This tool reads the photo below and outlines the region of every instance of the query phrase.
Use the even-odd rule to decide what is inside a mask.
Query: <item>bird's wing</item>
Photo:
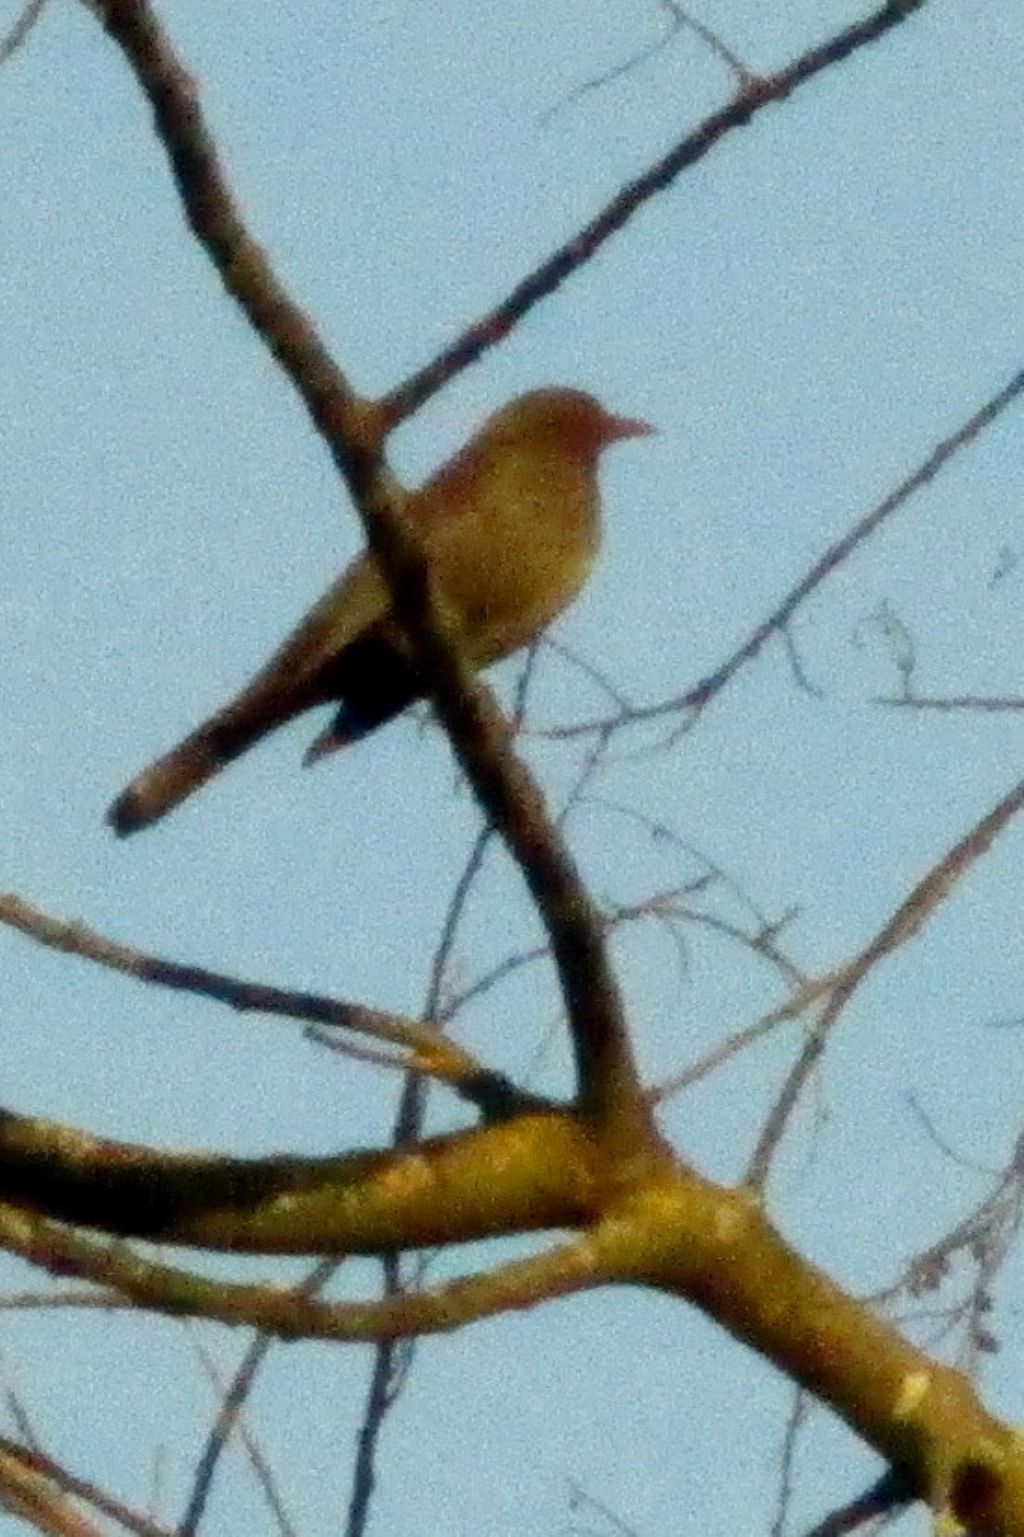
[[[382,577],[368,553],[364,552],[349,565],[299,623],[265,665],[250,681],[229,708],[247,709],[256,700],[282,692],[295,697],[315,689],[315,680],[325,665],[361,633],[385,614],[389,606],[389,597]]]

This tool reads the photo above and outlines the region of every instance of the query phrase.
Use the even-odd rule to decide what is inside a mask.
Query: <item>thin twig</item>
[[[28,0],[23,10],[5,34],[0,39],[0,68],[4,65],[24,43],[39,20],[48,0]]]
[[[784,1537],[794,1488],[795,1459],[801,1432],[806,1422],[811,1406],[811,1401],[805,1389],[797,1385],[793,1391],[791,1408],[786,1419],[779,1471],[779,1487],[776,1512],[768,1537]]]
[[[832,1030],[854,993],[879,962],[889,957],[913,937],[947,899],[961,878],[991,847],[996,838],[1024,806],[1024,782],[1023,778],[927,872],[860,954],[845,967],[829,993],[797,1059],[789,1071],[759,1137],[747,1172],[747,1182],[758,1189],[767,1177],[768,1170],[802,1090],[816,1068]]]
[[[49,948],[79,957],[147,983],[209,998],[243,1013],[256,1012],[360,1034],[406,1051],[421,1071],[435,1075],[457,1089],[468,1088],[472,1098],[488,1076],[482,1065],[431,1025],[326,996],[268,986],[204,968],[171,961],[114,941],[82,924],[54,918],[13,893],[0,893],[0,921]]]
[[[877,696],[873,702],[888,707],[942,713],[966,712],[979,714],[990,713],[1012,713],[1024,711],[1024,698],[1017,696],[992,696],[976,695],[928,696],[911,693],[897,696]]]
[[[898,510],[937,476],[955,455],[970,444],[1024,393],[1024,370],[1020,371],[954,432],[934,446],[922,463],[882,500],[827,549],[777,605],[722,664],[682,693],[650,705],[632,708],[612,717],[603,717],[544,730],[544,736],[560,739],[641,724],[672,714],[700,713],[726,686],[741,668],[757,657],[771,638],[784,635],[795,613],[825,581]]]

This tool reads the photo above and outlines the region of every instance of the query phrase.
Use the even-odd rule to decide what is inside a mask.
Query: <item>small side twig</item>
[[[862,1494],[831,1513],[807,1531],[803,1537],[845,1537],[870,1521],[897,1513],[913,1502],[918,1497],[910,1487],[904,1474],[896,1470],[889,1470]]]
[[[934,480],[943,468],[1024,394],[1024,370],[1018,372],[951,434],[936,444],[918,467],[826,549],[769,614],[720,665],[683,692],[665,700],[607,716],[547,729],[543,734],[557,740],[641,724],[679,713],[687,719],[676,731],[682,731],[774,637],[784,637],[791,620],[807,599],[910,499]]]
[[[21,12],[4,35],[0,36],[0,68],[10,59],[25,42],[40,18],[48,0],[28,0]]]

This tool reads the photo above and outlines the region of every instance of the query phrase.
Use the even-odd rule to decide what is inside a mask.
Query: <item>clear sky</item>
[[[92,16],[69,0],[52,0],[30,41],[0,73],[0,512],[4,648],[0,885],[132,944],[243,975],[416,1013],[439,925],[477,821],[439,733],[408,719],[308,774],[298,764],[315,724],[284,731],[153,832],[118,845],[102,824],[104,807],[129,776],[229,696],[360,544],[357,523],[295,398],[235,313],[187,232],[138,90]],[[393,464],[411,482],[431,469],[498,403],[538,382],[574,383],[660,430],[609,455],[603,477],[608,534],[599,574],[558,633],[640,702],[677,694],[728,653],[823,550],[1022,366],[1024,17],[998,0],[933,0],[919,18],[731,136],[394,439]],[[300,6],[167,0],[160,12],[196,78],[250,225],[360,390],[383,390],[423,363],[727,95],[728,71],[688,34],[596,90],[579,91],[665,34],[665,12],[651,1],[307,0]],[[568,831],[596,894],[614,904],[693,880],[703,866],[648,838],[609,801],[668,823],[787,928],[789,953],[817,973],[862,946],[919,877],[1021,774],[1022,717],[893,713],[873,701],[899,685],[881,615],[895,615],[914,637],[922,690],[1020,694],[1023,406],[1015,407],[811,600],[792,627],[812,696],[774,643],[672,750],[638,755],[651,737],[627,736]],[[376,1534],[568,1531],[568,1480],[577,1482],[642,1535],[766,1532],[789,1387],[695,1312],[645,1295],[608,1292],[427,1343],[385,1439]],[[877,975],[852,1007],[774,1179],[771,1210],[786,1234],[851,1289],[877,1289],[970,1207],[985,1181],[941,1156],[906,1104],[912,1090],[949,1143],[983,1165],[1005,1160],[1018,1127],[1021,1036],[989,1026],[1024,1012],[1019,939],[1022,830],[1012,826],[922,935]],[[0,932],[5,1106],[163,1147],[322,1153],[385,1138],[397,1082],[312,1049],[289,1027],[139,988]],[[155,1444],[164,1448],[157,1514],[178,1514],[211,1404],[187,1331],[166,1322],[6,1317],[0,1341],[46,1446],[127,1497],[146,1499]],[[687,929],[684,966],[663,928],[633,924],[614,941],[646,1073],[670,1073],[778,1000],[775,976],[703,928]],[[369,1357],[302,1346],[275,1351],[251,1410],[302,1533],[336,1532]],[[793,1051],[791,1032],[671,1103],[665,1123],[681,1149],[715,1177],[736,1177]],[[567,1084],[551,979],[535,968],[466,1014],[466,1039],[485,1059],[555,1091]],[[847,0],[718,0],[699,14],[754,69],[772,68],[868,10]],[[515,879],[495,860],[458,952],[461,980],[536,937]],[[801,1458],[798,1517],[855,1492],[874,1464],[845,1431],[818,1416]],[[602,701],[576,672],[549,656],[532,699],[534,725],[590,718]],[[1021,1420],[1021,1322],[1010,1306],[983,1382],[993,1408]],[[231,1456],[206,1530],[270,1529],[244,1462]],[[574,781],[583,748],[532,737],[526,750],[556,802]],[[244,1342],[217,1330],[209,1344],[228,1365]],[[716,888],[706,908],[736,919],[744,905]],[[996,1301],[1019,1294],[1020,1260],[1006,1270]],[[438,1275],[487,1257],[446,1256]],[[374,1276],[351,1266],[353,1294]]]

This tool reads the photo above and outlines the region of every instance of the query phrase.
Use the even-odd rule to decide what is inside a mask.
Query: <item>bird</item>
[[[577,596],[592,569],[600,544],[599,456],[611,444],[655,431],[648,422],[611,413],[592,395],[576,388],[551,386],[518,395],[492,414],[460,450],[417,489],[407,492],[402,509],[421,540],[433,585],[455,627],[461,651],[474,670],[483,669],[534,641]],[[373,554],[366,549],[353,560],[238,695],[129,783],[106,812],[109,825],[121,837],[154,824],[266,735],[312,708],[333,702],[339,706],[331,722],[304,753],[308,765],[368,735],[398,715],[428,692],[402,627],[394,615],[388,584]]]

